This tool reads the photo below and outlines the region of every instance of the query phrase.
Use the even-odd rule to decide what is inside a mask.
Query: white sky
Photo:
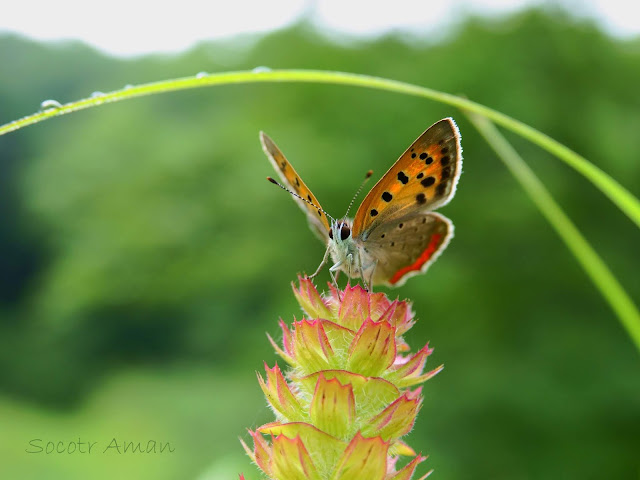
[[[105,0],[99,3],[92,0],[7,0],[0,10],[0,32],[18,32],[38,40],[67,39],[79,39],[111,54],[127,56],[155,52],[174,52],[186,49],[201,40],[227,38],[239,33],[262,32],[286,26],[307,13],[322,27],[353,35],[373,35],[396,29],[435,35],[449,24],[456,22],[465,11],[491,15],[509,12],[534,4],[561,4],[577,16],[597,19],[604,29],[617,36],[626,37],[640,34],[640,0],[379,0],[188,0],[172,1]]]

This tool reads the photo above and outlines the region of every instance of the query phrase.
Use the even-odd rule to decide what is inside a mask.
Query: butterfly
[[[306,215],[311,229],[327,248],[322,262],[312,277],[318,273],[330,257],[334,262],[330,269],[333,278],[333,272],[343,271],[351,278],[361,278],[365,285],[401,286],[411,277],[423,273],[444,250],[453,236],[453,225],[448,218],[431,211],[446,204],[453,198],[461,172],[462,161],[459,129],[452,118],[446,118],[434,124],[418,137],[368,193],[353,218],[329,219],[318,201],[273,141],[261,131],[260,138],[263,149],[285,186],[279,185],[295,194],[294,198]],[[274,183],[279,183],[268,177]]]

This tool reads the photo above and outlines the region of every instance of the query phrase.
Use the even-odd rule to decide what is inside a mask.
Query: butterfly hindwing
[[[446,118],[429,127],[405,152],[365,197],[355,216],[352,230],[354,238],[365,240],[376,227],[392,220],[431,210],[445,204],[453,197],[461,169],[462,162],[459,130],[452,118]]]
[[[410,277],[424,272],[446,247],[453,235],[453,225],[447,218],[439,214],[430,212],[414,215],[381,225],[373,230],[366,242],[362,244],[364,254],[363,263],[375,266],[373,277],[373,284],[384,284],[388,286],[400,286]]]
[[[316,198],[297,173],[281,151],[276,145],[264,132],[260,132],[260,138],[263,149],[273,166],[278,173],[283,183],[292,191],[311,202],[313,205],[310,204],[297,197],[293,197],[303,211],[306,215],[312,230],[320,240],[325,244],[328,240],[328,233],[330,226],[325,214],[323,213],[322,208]]]

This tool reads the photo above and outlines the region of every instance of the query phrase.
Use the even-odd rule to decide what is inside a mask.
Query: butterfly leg
[[[340,291],[337,282],[337,277],[330,269],[330,274],[332,281],[332,282],[336,289],[338,295],[338,299],[341,303]]]
[[[339,291],[339,287],[337,283],[337,277],[340,272],[340,268],[343,262],[344,261],[340,261],[335,264],[329,268],[329,272],[332,280],[332,282],[336,289],[338,293],[338,298],[341,303],[341,299]],[[338,272],[335,275],[334,272]]]
[[[350,280],[353,276],[352,268],[353,266],[353,253],[352,255],[351,253],[347,255],[347,259],[349,268],[348,275],[348,284],[350,284]]]
[[[312,279],[317,276],[322,269],[326,263],[330,252],[329,247],[325,252],[324,256],[320,264],[312,275],[307,278]]]
[[[341,299],[339,295],[338,281],[341,271],[342,270],[338,270],[334,273],[336,274],[332,276],[333,283],[336,288],[338,291],[339,300],[341,300]]]
[[[361,255],[360,257],[360,252],[358,252],[358,267],[360,275],[366,291],[369,292],[370,290],[371,285],[367,283],[362,264]]]

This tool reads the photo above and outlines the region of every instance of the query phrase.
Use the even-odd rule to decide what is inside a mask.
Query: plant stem
[[[614,311],[640,352],[640,314],[631,299],[603,261],[564,212],[540,180],[498,130],[492,122],[477,114],[468,114],[468,117],[497,154],[538,208],[556,231]]]
[[[640,227],[640,201],[633,195],[607,174],[578,154],[544,134],[529,126],[495,110],[461,97],[406,83],[378,77],[340,72],[305,70],[277,70],[269,71],[259,70],[200,75],[145,84],[66,104],[59,108],[49,109],[0,126],[0,135],[47,119],[52,117],[103,104],[141,96],[213,85],[268,82],[302,82],[349,85],[389,91],[427,98],[451,105],[466,111],[482,115],[538,145],[558,157],[588,179],[618,206],[636,225]]]

